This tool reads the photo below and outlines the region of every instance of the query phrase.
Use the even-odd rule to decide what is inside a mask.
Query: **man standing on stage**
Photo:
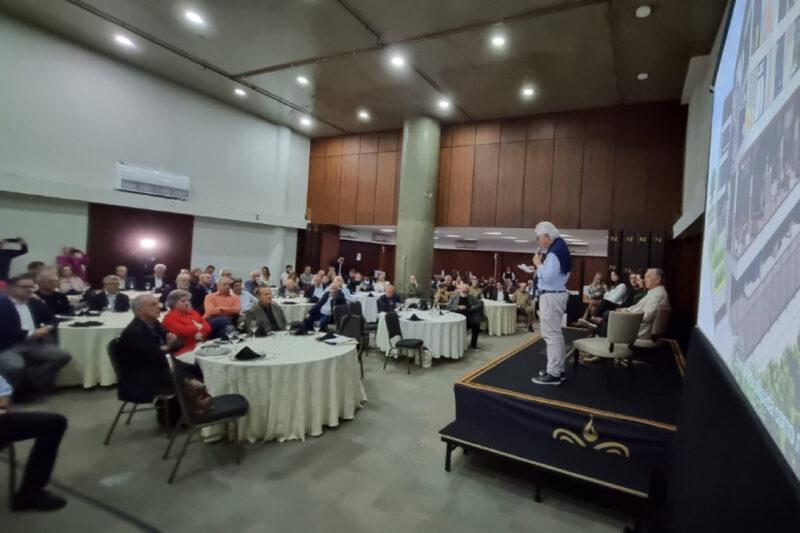
[[[538,243],[542,252],[547,252],[544,261],[540,251],[533,256],[533,263],[535,267],[538,280],[539,306],[541,332],[547,346],[547,367],[531,380],[535,383],[542,385],[559,385],[565,378],[565,342],[561,326],[568,299],[566,284],[572,267],[570,254],[567,244],[560,236],[558,229],[550,222],[545,221],[539,223],[534,229]]]

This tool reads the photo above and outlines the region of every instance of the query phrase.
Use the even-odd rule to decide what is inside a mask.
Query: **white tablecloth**
[[[361,303],[363,315],[367,322],[376,322],[378,319],[377,300],[383,293],[373,292],[373,296],[369,296],[369,293],[365,292],[357,292],[352,294],[353,300]]]
[[[120,313],[110,312],[104,312],[98,317],[84,317],[76,318],[74,322],[95,321],[103,322],[103,326],[94,326],[82,328],[71,327],[72,322],[66,322],[60,325],[58,330],[59,346],[71,354],[72,358],[71,362],[60,371],[56,380],[56,386],[68,386],[81,385],[85,388],[93,387],[99,385],[106,386],[116,384],[116,377],[106,350],[108,343],[120,335],[122,331],[133,319],[133,313],[129,311]]]
[[[305,316],[315,304],[313,304],[307,302],[306,298],[301,297],[299,298],[292,298],[288,299],[284,298],[274,298],[273,302],[279,306],[283,312],[288,324],[295,322],[304,320]],[[292,304],[287,304],[287,302],[295,302]]]
[[[440,316],[430,311],[399,311],[401,330],[404,338],[422,339],[432,358],[443,357],[457,359],[462,357],[465,347],[466,329],[465,325],[466,319],[463,315],[457,313],[449,312]],[[384,318],[384,313],[381,313],[378,322],[378,329],[376,335],[376,344],[383,352],[388,352],[390,348],[388,332]],[[415,312],[423,321],[412,321],[407,319]],[[422,366],[426,366],[424,360]]]
[[[333,346],[316,341],[312,335],[299,337],[282,333],[271,337],[250,339],[235,346],[236,351],[246,345],[258,352],[265,352],[268,358],[243,362],[232,360],[230,355],[214,357],[196,357],[203,371],[206,386],[212,395],[235,393],[244,395],[250,403],[249,413],[239,424],[239,440],[257,441],[303,439],[308,435],[317,436],[322,434],[324,426],[337,426],[340,419],[353,419],[356,411],[367,398],[361,382],[355,343]],[[195,359],[194,352],[180,356],[183,361],[191,362]]]
[[[484,299],[484,310],[488,323],[488,335],[510,335],[515,333],[516,329],[516,304],[496,301]]]

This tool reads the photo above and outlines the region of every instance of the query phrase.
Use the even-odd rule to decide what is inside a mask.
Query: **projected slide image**
[[[795,473],[800,477],[800,4],[796,0],[736,0],[715,81],[699,316],[699,325],[729,368]]]

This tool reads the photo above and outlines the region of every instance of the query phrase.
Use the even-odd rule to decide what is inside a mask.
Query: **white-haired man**
[[[564,362],[566,353],[564,337],[561,328],[562,318],[566,310],[568,295],[566,284],[572,267],[569,249],[558,230],[551,222],[543,221],[536,225],[534,231],[541,251],[546,253],[545,259],[539,251],[532,257],[538,279],[540,322],[541,331],[547,347],[547,367],[531,379],[534,383],[544,385],[558,385],[563,381],[565,368]]]
[[[165,274],[167,269],[166,265],[159,263],[154,266],[153,273],[152,275],[144,277],[144,285],[143,289],[161,293],[167,284],[165,277]]]

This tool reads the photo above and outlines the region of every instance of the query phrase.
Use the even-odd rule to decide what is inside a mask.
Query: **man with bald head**
[[[396,294],[394,285],[388,285],[384,294],[379,297],[377,301],[377,306],[378,312],[384,312],[384,313],[396,310],[401,303],[400,298]]]

